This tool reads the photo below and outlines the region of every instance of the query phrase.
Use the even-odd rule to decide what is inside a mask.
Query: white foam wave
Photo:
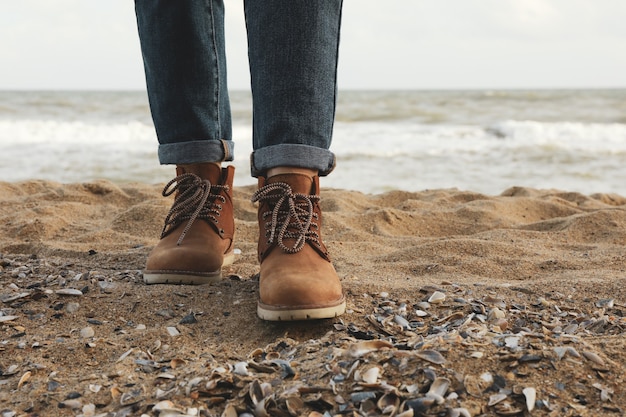
[[[354,189],[369,192],[378,192],[394,188],[413,190],[428,188],[456,187],[491,193],[497,193],[510,186],[552,187],[587,192],[608,191],[626,194],[626,124],[518,121],[511,120],[489,125],[437,125],[413,123],[409,121],[337,122],[331,150],[338,156],[338,169],[324,181],[325,186]],[[0,181],[16,181],[37,178],[68,182],[80,182],[100,178],[121,182],[136,181],[152,183],[166,182],[173,176],[172,168],[158,165],[156,136],[152,125],[141,121],[116,122],[112,123],[77,121],[18,119],[0,121]],[[252,133],[249,124],[234,125],[236,185],[254,184],[248,167]],[[372,165],[384,169],[384,175],[371,176]]]

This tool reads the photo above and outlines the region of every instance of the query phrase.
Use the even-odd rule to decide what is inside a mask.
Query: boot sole
[[[217,270],[210,272],[182,271],[156,270],[144,270],[143,275],[144,283],[149,284],[195,285],[204,285],[218,282],[222,279],[221,268]],[[234,252],[225,255],[222,267],[231,265],[234,261]]]
[[[346,309],[346,302],[343,298],[339,305],[319,308],[279,308],[264,304],[259,301],[257,307],[257,314],[260,319],[267,321],[292,321],[313,320],[334,318],[344,313]]]

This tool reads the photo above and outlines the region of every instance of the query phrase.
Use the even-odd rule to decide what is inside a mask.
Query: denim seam
[[[217,137],[223,137],[221,129],[221,122],[220,105],[219,107],[221,90],[220,79],[220,74],[219,61],[216,30],[215,20],[214,15],[213,2],[209,0],[208,2],[210,11],[210,17],[211,31],[213,52],[215,67],[215,97],[214,103],[216,112],[217,130],[218,128]]]

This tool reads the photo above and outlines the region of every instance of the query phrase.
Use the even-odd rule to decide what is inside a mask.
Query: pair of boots
[[[287,173],[259,179],[259,188],[252,200],[259,203],[258,214],[259,228],[258,255],[260,266],[259,299],[257,313],[262,320],[281,321],[332,318],[345,312],[345,302],[340,283],[320,234],[321,214],[319,203],[319,177],[296,173]],[[232,264],[234,257],[234,221],[232,195],[234,167],[221,168],[216,164],[208,163],[177,167],[177,177],[168,183],[163,191],[164,196],[175,194],[175,201],[166,218],[160,242],[149,255],[143,280],[149,284],[204,284],[221,280],[221,267]]]

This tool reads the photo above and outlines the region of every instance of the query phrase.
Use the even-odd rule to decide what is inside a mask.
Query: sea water
[[[396,189],[411,191],[446,188],[497,194],[512,186],[558,189],[585,193],[608,192],[626,195],[626,90],[597,90],[339,91],[332,149],[338,158],[335,172],[322,180],[322,186],[378,193]],[[173,168],[158,165],[156,139],[145,92],[6,92],[0,92],[0,181],[43,179],[64,182],[83,182],[102,178],[121,183],[131,182],[164,183],[173,177]],[[231,97],[235,146],[236,185],[255,184],[250,174],[252,103],[249,92],[233,91]]]

